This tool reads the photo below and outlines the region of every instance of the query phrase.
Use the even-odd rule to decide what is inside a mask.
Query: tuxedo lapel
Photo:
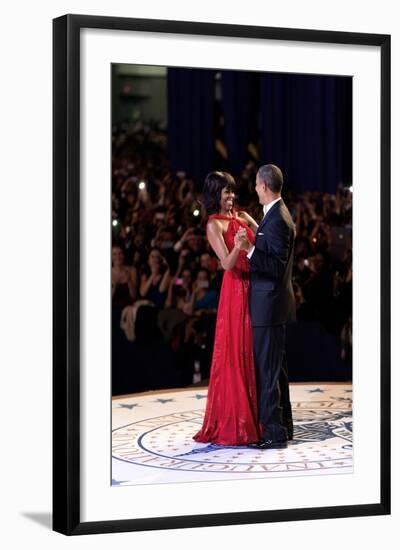
[[[267,213],[263,218],[260,224],[257,232],[260,232],[265,225],[267,221],[271,215],[282,203],[282,199],[281,199],[275,203],[268,211]]]

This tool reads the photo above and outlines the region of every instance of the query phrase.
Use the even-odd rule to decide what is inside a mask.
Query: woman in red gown
[[[203,205],[209,215],[207,226],[207,238],[221,262],[224,272],[217,314],[215,336],[206,409],[202,429],[192,438],[198,442],[233,446],[254,443],[260,439],[258,423],[257,398],[253,353],[252,330],[248,307],[249,277],[249,267],[246,252],[235,245],[235,235],[240,229],[245,230],[250,241],[254,243],[254,234],[257,228],[256,222],[246,212],[237,212],[233,209],[235,182],[230,174],[223,172],[211,172],[206,178],[203,191]]]

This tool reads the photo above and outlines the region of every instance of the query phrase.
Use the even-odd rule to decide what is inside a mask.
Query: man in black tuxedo
[[[295,225],[288,210],[281,197],[283,178],[281,170],[276,165],[268,164],[260,168],[257,174],[255,188],[264,211],[264,216],[257,230],[254,247],[247,239],[243,230],[239,230],[235,238],[246,251],[250,264],[250,313],[253,331],[253,344],[257,386],[259,418],[262,429],[262,440],[254,444],[261,449],[287,448],[287,441],[293,438],[293,427],[285,349],[285,329],[287,323],[295,320],[295,300],[292,285],[292,272],[295,231]]]

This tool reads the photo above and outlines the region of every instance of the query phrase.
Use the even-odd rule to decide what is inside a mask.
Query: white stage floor
[[[197,443],[191,438],[201,427],[208,388],[154,392],[114,398],[112,404],[112,486],[121,486],[143,484],[168,483],[287,476],[351,473],[353,469],[352,426],[352,388],[350,384],[313,383],[309,384],[291,384],[290,391],[294,423],[294,438],[286,449],[262,451],[245,447],[227,447]]]

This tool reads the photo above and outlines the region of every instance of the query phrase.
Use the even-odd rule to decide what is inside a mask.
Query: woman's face
[[[196,279],[197,288],[201,288],[205,289],[209,287],[208,276],[208,272],[204,270],[202,270],[198,272]]]
[[[119,247],[113,247],[112,250],[112,260],[113,266],[119,266],[123,265],[124,258],[123,255],[122,249]]]
[[[211,258],[210,254],[206,253],[205,253],[201,255],[200,260],[200,266],[205,269],[208,269],[210,260]]]
[[[152,250],[149,255],[148,262],[150,266],[160,266],[161,262],[161,258],[160,253],[156,250]]]
[[[196,278],[197,283],[201,283],[208,282],[208,276],[206,271],[199,271]]]
[[[182,273],[183,286],[186,288],[190,287],[190,286],[192,282],[192,275],[190,271],[191,270],[184,270]]]
[[[233,207],[235,196],[234,192],[232,190],[228,190],[225,186],[221,191],[221,195],[220,206],[222,211],[230,211]]]

